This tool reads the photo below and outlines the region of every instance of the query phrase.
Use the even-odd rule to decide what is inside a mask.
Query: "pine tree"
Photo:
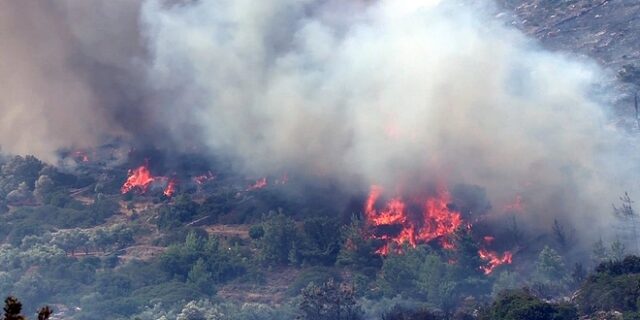
[[[621,237],[622,236],[628,239],[634,245],[636,253],[640,252],[640,248],[638,242],[637,220],[638,216],[636,212],[633,208],[634,201],[632,201],[628,193],[626,191],[623,196],[620,197],[621,205],[618,207],[613,204],[613,210],[615,215],[620,221],[620,225],[619,227],[622,233]]]
[[[592,259],[595,265],[597,265],[607,260],[608,258],[608,253],[603,241],[601,237],[600,239],[593,244],[592,255]]]

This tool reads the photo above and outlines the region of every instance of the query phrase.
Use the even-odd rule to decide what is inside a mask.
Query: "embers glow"
[[[375,252],[384,255],[389,254],[391,244],[400,246],[406,243],[415,248],[419,243],[427,243],[437,239],[444,248],[450,249],[454,247],[449,238],[463,223],[460,212],[451,209],[449,205],[451,198],[449,193],[443,189],[439,191],[437,196],[424,199],[419,201],[418,205],[421,211],[417,217],[412,219],[413,215],[409,215],[406,202],[400,197],[393,198],[384,204],[381,210],[376,209],[376,205],[384,189],[378,186],[373,186],[365,204],[365,214],[369,225],[374,229],[387,228],[400,231],[395,232],[371,233],[373,238],[384,240],[385,244]]]
[[[253,184],[248,187],[247,190],[248,191],[259,189],[261,189],[267,186],[267,179],[268,178],[264,177],[260,179],[259,179]]]
[[[89,162],[90,160],[88,155],[87,152],[80,150],[78,150],[73,152],[73,156],[76,161],[81,162]]]
[[[209,170],[206,174],[200,175],[193,178],[193,180],[196,184],[200,185],[204,184],[209,181],[215,179],[216,176],[210,171]]]
[[[495,268],[501,265],[506,264],[512,264],[512,253],[509,251],[504,252],[501,257],[497,252],[490,251],[483,249],[479,249],[478,253],[481,259],[487,262],[487,265],[481,267],[485,274],[491,274]]]
[[[524,205],[523,200],[521,195],[517,195],[513,201],[513,202],[507,204],[503,206],[503,211],[506,212],[523,212],[524,210]]]

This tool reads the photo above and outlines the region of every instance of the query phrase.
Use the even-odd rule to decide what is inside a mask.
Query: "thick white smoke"
[[[611,126],[602,106],[590,94],[605,75],[596,65],[565,54],[545,52],[536,43],[492,16],[490,8],[435,1],[350,1],[272,0],[201,1],[187,5],[164,6],[153,0],[144,4],[143,20],[153,60],[148,77],[158,91],[166,92],[159,107],[203,130],[205,143],[215,151],[234,155],[246,168],[266,172],[293,168],[361,184],[379,183],[392,188],[433,180],[484,186],[496,207],[522,193],[530,215],[522,219],[548,227],[556,216],[597,237],[603,233],[611,218],[611,203],[625,190],[633,190],[635,176],[626,137]]]
[[[0,1],[0,146],[13,153],[33,153],[50,161],[60,147],[95,145],[106,136],[121,135],[147,143],[192,146],[206,145],[212,152],[232,156],[242,169],[263,174],[284,172],[336,179],[362,193],[373,183],[382,185],[391,193],[430,184],[475,184],[486,188],[497,214],[503,204],[522,194],[528,212],[521,219],[547,228],[556,216],[593,236],[606,235],[611,216],[611,205],[625,189],[636,197],[637,153],[627,136],[614,128],[592,89],[607,79],[606,74],[590,61],[566,54],[548,52],[500,19],[486,1],[426,0],[219,0],[183,1],[150,0],[93,2]]]

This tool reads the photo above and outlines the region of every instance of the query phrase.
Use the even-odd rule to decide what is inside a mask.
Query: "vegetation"
[[[583,261],[570,254],[577,246],[570,227],[555,220],[549,227],[548,240],[532,244],[513,216],[501,231],[514,248],[525,248],[518,253],[518,263],[493,266],[490,274],[485,274],[490,262],[479,255],[483,242],[473,229],[463,227],[450,237],[446,249],[441,239],[414,247],[408,244],[391,246],[387,255],[379,254],[382,242],[370,236],[372,230],[356,211],[339,215],[326,194],[320,203],[279,192],[277,188],[290,188],[282,185],[250,191],[230,175],[222,182],[182,189],[172,199],[157,192],[120,194],[116,181],[123,182],[124,173],[94,174],[90,169],[64,173],[31,157],[6,158],[0,169],[0,266],[0,291],[17,295],[29,305],[49,304],[62,307],[61,316],[76,319],[263,319],[458,319],[574,319],[602,312],[622,312],[628,320],[639,316],[640,258],[625,255],[636,240],[635,213],[631,199],[627,194],[613,210],[619,225],[616,239],[595,241],[589,260]],[[486,196],[480,187],[465,190],[476,200],[460,206],[465,210],[487,206]],[[16,302],[12,302],[11,317],[17,317]],[[43,309],[40,317],[49,318],[51,309]],[[562,302],[576,293],[574,303]]]

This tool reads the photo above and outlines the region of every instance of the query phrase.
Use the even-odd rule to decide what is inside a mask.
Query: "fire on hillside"
[[[447,251],[455,249],[453,238],[459,229],[464,228],[471,230],[473,226],[472,222],[464,218],[463,214],[455,208],[449,192],[443,187],[439,187],[435,195],[427,196],[419,196],[409,199],[398,196],[383,202],[382,195],[384,190],[379,185],[372,186],[364,207],[366,221],[371,230],[370,237],[381,240],[383,244],[376,252],[381,255],[387,255],[393,250],[401,253],[404,244],[414,247],[420,244],[435,243]],[[486,264],[480,268],[488,275],[498,266],[512,263],[512,254],[509,250],[501,254],[482,247],[491,244],[494,236],[484,236],[485,243],[481,245],[478,251],[478,255]]]

